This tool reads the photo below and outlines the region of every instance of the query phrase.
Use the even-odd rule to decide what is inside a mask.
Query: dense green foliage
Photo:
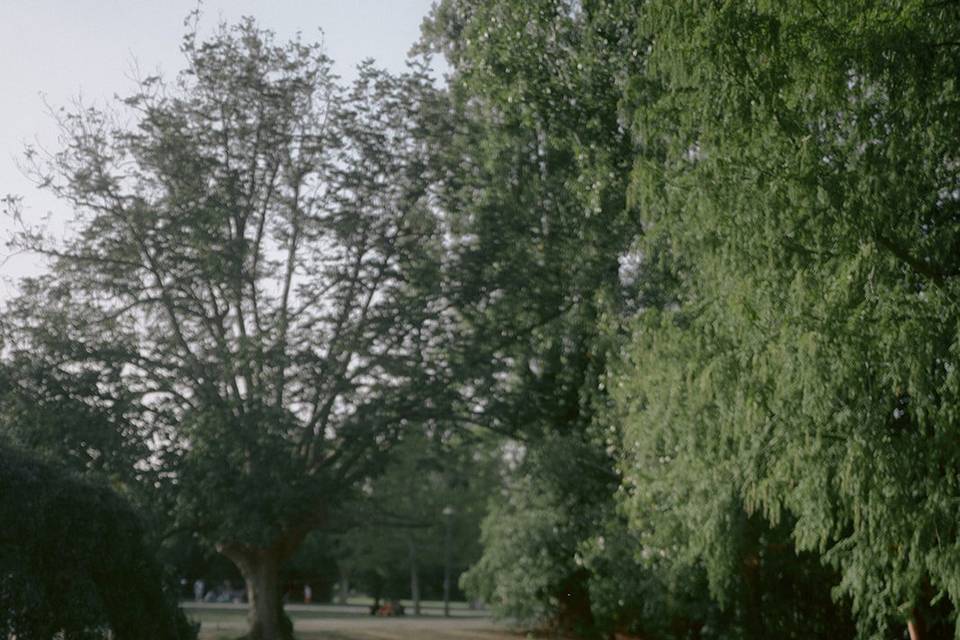
[[[938,634],[957,597],[956,462],[958,308],[956,304],[960,169],[956,157],[960,101],[954,82],[960,67],[957,7],[917,3],[735,4],[670,3],[649,4],[643,25],[652,39],[649,74],[665,87],[655,106],[635,109],[635,128],[651,140],[648,156],[636,166],[633,195],[649,221],[646,241],[668,243],[684,277],[677,307],[641,318],[621,396],[630,407],[624,461],[634,521],[648,522],[650,509],[667,507],[688,535],[660,536],[660,548],[687,539],[686,552],[705,561],[716,593],[723,593],[737,567],[730,560],[732,514],[743,509],[789,527],[797,549],[816,553],[843,574],[838,593],[850,596],[861,631],[869,636],[910,619]]]
[[[433,438],[412,431],[405,435],[392,452],[391,459],[381,474],[365,487],[362,495],[344,509],[345,530],[324,537],[333,540],[342,589],[358,589],[375,598],[410,599],[414,604],[411,613],[419,613],[420,599],[442,600],[444,592],[444,574],[449,559],[451,593],[459,599],[463,596],[457,585],[457,577],[477,560],[479,553],[479,524],[486,511],[487,497],[498,488],[498,450],[489,443],[490,437],[463,439],[460,434],[436,434]]]
[[[4,445],[0,447],[0,578],[0,634],[25,640],[51,640],[56,637],[87,639],[114,637],[120,640],[152,639],[161,640],[188,640],[196,634],[177,607],[175,599],[162,589],[163,575],[152,553],[144,543],[145,535],[136,512],[114,492],[93,482],[83,481],[57,467]]]
[[[20,241],[55,258],[53,275],[26,284],[3,323],[18,391],[0,409],[21,418],[15,439],[131,485],[175,481],[176,513],[275,597],[276,567],[318,523],[339,534],[341,577],[366,575],[370,586],[406,578],[417,594],[428,555],[436,562],[445,505],[458,509],[458,546],[471,547],[483,494],[490,493],[479,558],[461,583],[504,615],[585,635],[633,634],[653,638],[938,638],[960,633],[959,447],[960,355],[960,7],[951,2],[618,0],[443,0],[425,21],[421,50],[444,53],[451,67],[446,88],[433,87],[422,65],[397,78],[365,66],[351,89],[336,87],[323,54],[298,42],[280,48],[250,23],[185,48],[191,65],[171,95],[149,78],[127,105],[142,117],[136,132],[116,130],[96,111],[70,116],[63,122],[73,144],[48,160],[43,178],[87,216],[82,236],[58,248],[28,231]],[[43,426],[62,407],[76,407],[63,441]],[[480,429],[501,439],[471,448]],[[330,542],[330,531],[311,538],[307,550]]]
[[[271,638],[281,621],[278,570],[310,530],[325,523],[338,502],[378,469],[390,444],[408,425],[403,411],[415,403],[410,386],[430,332],[421,290],[430,277],[429,245],[436,243],[424,195],[423,145],[417,143],[420,114],[433,93],[421,68],[396,78],[365,63],[350,87],[339,86],[320,47],[296,41],[281,45],[249,20],[233,27],[223,26],[206,42],[189,33],[182,48],[188,64],[173,83],[149,76],[118,108],[125,118],[95,109],[66,112],[61,119],[64,147],[50,156],[30,150],[37,179],[76,209],[77,233],[60,243],[28,227],[15,243],[51,258],[51,273],[26,283],[5,327],[12,357],[37,361],[63,378],[93,376],[87,387],[93,395],[114,384],[136,400],[117,408],[151,447],[150,460],[174,478],[175,516],[236,563],[247,583],[251,601],[251,634]]]
[[[617,77],[634,63],[618,55],[617,45],[630,37],[630,24],[605,11],[573,15],[570,4],[561,2],[442,2],[425,28],[426,45],[446,53],[454,71],[449,79],[453,118],[443,160],[448,170],[439,197],[455,242],[447,264],[448,294],[460,317],[460,343],[453,345],[475,421],[507,435],[514,463],[484,527],[484,556],[465,578],[465,587],[494,604],[503,614],[585,632],[596,625],[587,592],[609,578],[587,570],[577,555],[617,519],[613,497],[618,484],[610,449],[617,430],[599,418],[607,403],[602,381],[608,357],[617,340],[608,336],[608,317],[635,303],[639,293],[620,282],[621,261],[639,224],[635,209],[626,206],[626,186],[633,159],[633,141],[619,122]]]
[[[482,138],[462,178],[466,194],[451,209],[469,215],[466,229],[485,268],[472,273],[475,289],[492,298],[475,324],[491,319],[501,330],[498,401],[517,393],[524,409],[511,413],[494,404],[487,410],[524,436],[525,460],[485,531],[486,555],[471,575],[472,585],[514,614],[565,617],[565,602],[555,594],[577,571],[589,583],[590,570],[577,564],[604,521],[617,522],[620,509],[600,507],[615,494],[575,462],[612,451],[621,477],[615,501],[629,518],[627,556],[640,559],[643,577],[621,591],[664,616],[690,620],[685,632],[661,624],[660,633],[843,635],[852,612],[863,635],[891,633],[911,619],[911,634],[943,633],[956,598],[956,448],[950,441],[956,418],[958,199],[957,9],[949,3],[679,3],[448,1],[437,8],[426,30],[453,64],[452,92]],[[639,311],[624,361],[602,375],[621,338],[618,327]],[[572,487],[541,471],[551,459],[579,476]],[[616,412],[604,412],[603,386],[615,389]],[[610,606],[608,593],[598,588],[594,610]],[[582,447],[550,444],[575,433]],[[642,290],[623,293],[625,272]],[[577,507],[579,495],[604,519]],[[630,168],[629,184],[617,178],[625,162]]]

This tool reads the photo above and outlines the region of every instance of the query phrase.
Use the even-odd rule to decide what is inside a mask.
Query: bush
[[[144,531],[134,510],[111,489],[73,476],[65,471],[12,448],[0,445],[0,560],[0,637],[16,637],[20,640],[45,640],[58,636],[79,640],[105,638],[111,630],[116,640],[182,640],[196,638],[196,632],[176,606],[175,598],[163,589],[162,571],[143,541]]]

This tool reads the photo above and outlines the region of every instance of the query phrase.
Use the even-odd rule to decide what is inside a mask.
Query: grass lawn
[[[286,611],[293,621],[296,637],[302,640],[516,640],[523,637],[503,625],[492,622],[485,612],[471,611],[463,602],[451,607],[452,617],[442,617],[442,603],[424,603],[424,616],[383,617],[370,616],[368,612],[369,603],[358,600],[346,605],[286,605]],[[200,640],[231,640],[242,635],[246,628],[246,606],[235,604],[213,604],[189,602],[182,604],[187,617],[201,623]]]

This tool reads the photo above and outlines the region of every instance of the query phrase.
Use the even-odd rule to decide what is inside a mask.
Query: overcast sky
[[[85,102],[103,104],[116,94],[128,95],[133,89],[130,73],[134,59],[146,75],[158,70],[171,77],[184,66],[179,48],[185,16],[196,6],[196,0],[0,0],[0,196],[11,194],[23,195],[25,217],[36,219],[51,212],[51,231],[60,232],[70,212],[47,194],[37,191],[16,166],[25,142],[36,141],[51,149],[56,149],[56,131],[44,105],[67,106],[81,94]],[[355,65],[368,56],[392,71],[402,71],[406,53],[419,36],[419,24],[430,8],[432,0],[204,0],[201,33],[207,33],[221,20],[232,22],[245,15],[254,16],[261,26],[273,30],[283,39],[300,31],[306,41],[323,40],[340,76],[351,79]],[[0,216],[0,300],[10,295],[17,277],[38,272],[40,267],[35,256],[11,256],[5,246],[10,221]]]

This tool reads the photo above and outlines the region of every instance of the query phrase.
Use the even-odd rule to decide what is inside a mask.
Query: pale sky
[[[171,77],[184,66],[179,47],[184,30],[184,17],[197,6],[196,0],[0,0],[0,195],[13,194],[24,196],[24,218],[35,220],[51,212],[50,230],[58,234],[70,216],[69,210],[48,195],[35,189],[16,166],[26,142],[38,142],[50,149],[57,148],[56,129],[44,105],[69,106],[80,94],[87,103],[102,105],[116,94],[123,96],[132,93],[131,67],[134,60],[146,75],[158,70]],[[419,24],[429,10],[433,0],[205,0],[202,5],[201,34],[208,33],[221,19],[232,23],[242,16],[254,16],[261,27],[275,31],[282,40],[300,31],[306,41],[323,41],[339,75],[349,80],[355,67],[363,58],[374,57],[379,65],[394,71],[403,71],[406,53],[419,36]],[[42,267],[35,256],[11,255],[5,245],[11,222],[0,215],[0,301],[14,292],[13,283],[21,276],[38,272]]]

